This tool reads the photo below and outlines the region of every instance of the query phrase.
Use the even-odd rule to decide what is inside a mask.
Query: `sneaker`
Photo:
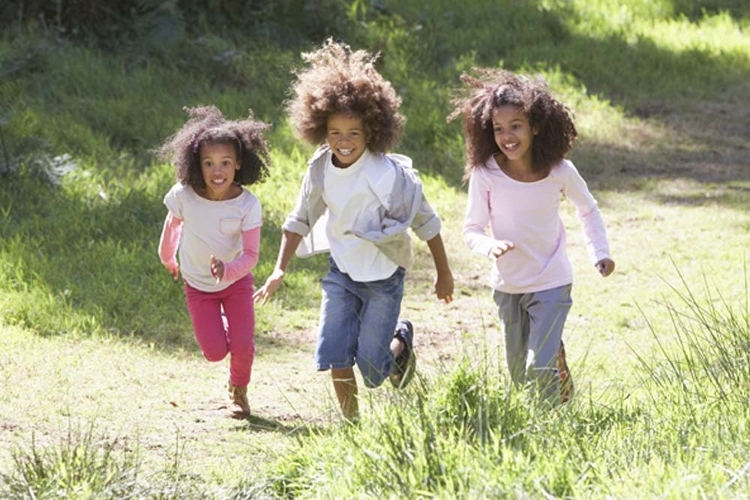
[[[233,384],[230,379],[228,386],[229,397],[234,407],[234,414],[249,415],[251,411],[249,405],[247,394],[247,386],[238,386]]]
[[[411,322],[407,320],[401,320],[397,326],[394,336],[402,342],[404,348],[400,354],[395,358],[395,365],[389,377],[391,383],[395,388],[400,389],[406,387],[414,376],[416,364],[416,356],[413,347],[413,343],[414,331]]]
[[[574,394],[574,387],[573,383],[566,360],[564,344],[561,339],[560,347],[558,351],[557,360],[557,366],[559,377],[562,403],[566,403],[570,401]]]

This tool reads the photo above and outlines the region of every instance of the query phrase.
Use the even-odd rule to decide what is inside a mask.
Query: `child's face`
[[[230,144],[202,144],[200,148],[200,156],[202,176],[206,186],[206,198],[213,200],[220,201],[231,197],[233,182],[235,177],[235,173],[240,167],[236,154],[235,148]]]
[[[362,120],[359,116],[352,114],[338,113],[329,117],[327,123],[327,131],[326,140],[334,155],[334,165],[340,168],[346,168],[356,162],[362,155],[366,148],[366,141],[364,125]]]
[[[515,106],[502,106],[493,110],[492,115],[492,122],[495,142],[505,156],[511,161],[528,161],[531,166],[532,153],[531,148],[536,131],[531,127],[528,119],[521,109]]]

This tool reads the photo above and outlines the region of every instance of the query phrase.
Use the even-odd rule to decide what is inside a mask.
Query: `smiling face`
[[[202,176],[206,186],[205,197],[210,200],[219,201],[231,198],[236,196],[237,188],[234,184],[235,173],[240,167],[235,149],[233,144],[217,143],[215,144],[202,144],[200,148],[200,159]]]
[[[495,142],[507,159],[509,163],[531,168],[532,164],[532,152],[531,148],[536,131],[531,126],[527,117],[519,107],[509,105],[495,108],[492,113],[492,122]]]
[[[362,155],[366,148],[366,135],[363,122],[361,118],[353,114],[337,113],[330,116],[327,121],[327,126],[326,141],[333,153],[334,157],[334,165],[340,168],[346,168],[356,162]]]

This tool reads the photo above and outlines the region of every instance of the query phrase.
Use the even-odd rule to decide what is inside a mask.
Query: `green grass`
[[[253,189],[264,206],[264,228],[256,281],[262,282],[274,266],[283,219],[293,204],[311,147],[298,143],[284,120],[282,102],[300,53],[323,40],[304,40],[305,30],[271,23],[262,28],[296,35],[276,38],[259,29],[192,34],[169,48],[125,43],[119,51],[45,35],[38,25],[14,26],[0,36],[0,403],[0,495],[15,498],[245,498],[275,496],[287,498],[495,497],[546,498],[745,498],[750,496],[746,408],[749,367],[747,235],[750,230],[750,176],[746,173],[750,63],[749,9],[741,1],[542,1],[406,2],[347,2],[335,32],[354,46],[383,52],[379,66],[403,97],[408,132],[398,151],[414,157],[429,198],[444,220],[443,234],[456,280],[456,302],[444,307],[431,294],[434,272],[426,244],[416,241],[417,265],[408,275],[404,312],[417,326],[420,377],[406,392],[362,390],[363,418],[355,428],[341,423],[328,374],[314,372],[313,357],[324,256],[293,261],[288,279],[269,305],[257,308],[257,356],[249,395],[254,416],[242,422],[225,417],[226,364],[205,362],[194,343],[181,289],[159,265],[156,249],[165,210],[161,200],[174,179],[170,166],[155,163],[150,151],[185,119],[181,106],[214,103],[230,117],[243,117],[249,108],[270,124],[273,169],[269,180]],[[507,386],[498,321],[485,283],[489,260],[468,253],[460,234],[466,194],[460,181],[464,150],[458,124],[445,122],[450,94],[461,72],[477,64],[542,73],[574,112],[581,138],[571,155],[603,209],[617,270],[603,281],[585,256],[580,228],[570,205],[563,210],[576,279],[565,339],[578,394],[572,404],[552,413],[535,407],[527,393]]]

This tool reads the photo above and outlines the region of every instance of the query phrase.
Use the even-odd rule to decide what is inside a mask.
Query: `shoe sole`
[[[391,384],[397,389],[402,389],[408,385],[413,378],[416,370],[416,355],[413,348],[413,343],[414,331],[411,322],[403,319],[403,323],[407,324],[411,334],[411,343],[407,340],[405,348],[410,351],[406,360],[406,366],[401,369],[397,363],[389,377]]]

